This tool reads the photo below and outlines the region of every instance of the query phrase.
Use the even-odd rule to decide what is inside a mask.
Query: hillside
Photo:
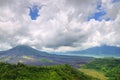
[[[94,47],[83,50],[79,51],[74,51],[63,53],[64,54],[69,54],[72,55],[70,54],[74,55],[85,56],[100,57],[115,57],[120,58],[120,47],[110,46],[109,46],[103,45],[105,46]]]
[[[81,69],[83,68],[79,69],[80,71],[87,75],[91,76],[95,78],[97,78],[101,80],[107,80],[107,77],[101,72],[91,69]]]
[[[84,74],[81,72],[73,68],[69,65],[63,65],[47,66],[40,66],[42,67],[38,66],[40,67],[36,66],[27,66],[20,63],[19,62],[16,66],[15,64],[13,65],[5,63],[0,63],[0,80],[99,80],[97,79]]]
[[[108,76],[108,80],[120,80],[120,59],[112,58],[105,58],[101,59],[96,59],[89,63],[84,66],[85,69],[93,69],[99,72],[104,73],[107,78]]]

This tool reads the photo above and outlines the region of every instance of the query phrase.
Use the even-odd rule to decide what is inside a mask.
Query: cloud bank
[[[80,50],[85,49],[96,46],[107,45],[120,47],[120,1],[106,0],[54,0],[5,0],[0,0],[0,50],[4,50],[15,46],[25,44],[23,45],[28,45],[40,50],[51,51],[63,51]],[[37,6],[38,8],[37,18],[34,20],[31,19],[30,10],[31,10],[33,6]],[[99,12],[104,10],[105,14],[101,16],[100,15],[101,21],[94,19],[94,17],[90,19],[88,20],[89,17],[97,12]],[[97,6],[98,7],[98,2],[100,5],[98,10]],[[106,18],[110,18],[107,21]],[[95,17],[98,17],[97,14]]]

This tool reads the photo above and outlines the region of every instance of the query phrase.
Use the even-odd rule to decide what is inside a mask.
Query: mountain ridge
[[[16,64],[16,63],[20,62],[24,64],[35,65],[47,65],[62,64],[70,64],[74,66],[78,66],[77,67],[81,64],[84,64],[88,62],[93,59],[93,57],[89,57],[77,56],[72,56],[60,55],[50,54],[46,52],[40,51],[39,51],[28,46],[22,45],[23,46],[19,45],[21,46],[17,46],[11,49],[1,52],[0,53],[0,61],[5,62]]]
[[[100,57],[120,57],[120,47],[110,46],[103,45],[103,46],[94,47],[83,50],[79,51],[72,51],[65,53],[68,54],[76,54],[74,55],[78,54],[82,56],[87,56]]]

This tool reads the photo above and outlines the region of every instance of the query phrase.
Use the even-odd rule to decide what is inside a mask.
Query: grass
[[[48,59],[44,58],[40,58],[39,61],[44,62],[53,62],[53,60]]]
[[[19,60],[20,64],[21,63],[25,62],[23,60]]]
[[[107,76],[106,78],[103,73],[95,71],[96,70],[88,69],[79,69],[80,71],[87,75],[91,76],[95,78],[97,78],[101,80],[107,80]]]
[[[23,55],[22,58],[30,60],[34,60],[34,58],[27,56]]]

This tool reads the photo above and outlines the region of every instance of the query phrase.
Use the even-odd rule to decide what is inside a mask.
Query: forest
[[[86,75],[78,70],[73,68],[69,65],[65,64],[66,65],[62,65],[46,66],[30,66],[19,63],[17,64],[13,64],[5,63],[1,62],[0,65],[0,80],[98,80],[98,79],[91,77],[87,75]]]

